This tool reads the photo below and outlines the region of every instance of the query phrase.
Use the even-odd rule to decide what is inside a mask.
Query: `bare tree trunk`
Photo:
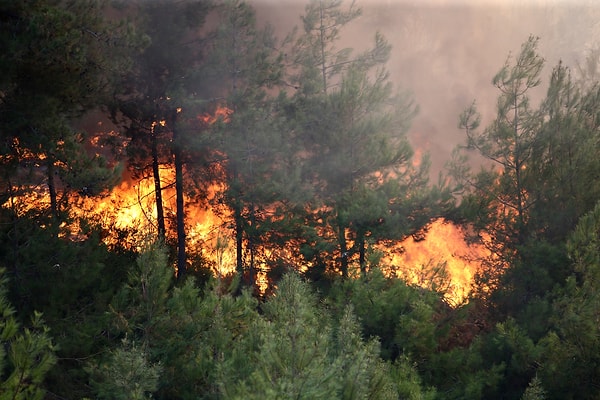
[[[186,273],[186,243],[185,220],[184,197],[183,172],[183,163],[180,145],[177,140],[177,130],[173,127],[173,140],[174,144],[173,149],[175,172],[176,202],[176,214],[177,236],[177,279],[182,280]]]
[[[365,238],[364,233],[360,232],[359,232],[357,236],[358,245],[359,249],[359,262],[361,274],[362,278],[366,276],[366,259]]]
[[[157,214],[157,218],[158,240],[164,240],[166,231],[165,226],[164,210],[163,206],[162,193],[162,189],[160,177],[159,162],[157,143],[157,139],[153,131],[152,136],[151,146],[152,158],[152,169],[153,173],[155,197]]]
[[[348,278],[348,258],[349,254],[348,253],[347,242],[345,232],[346,234],[346,228],[343,226],[339,226],[338,235],[338,240],[340,247],[340,268],[343,278]]]
[[[242,282],[244,278],[243,253],[243,230],[244,232],[243,223],[242,209],[240,202],[236,201],[234,212],[235,227],[236,249],[236,270]]]
[[[57,219],[59,211],[57,197],[56,187],[54,173],[55,175],[54,162],[54,158],[50,155],[48,155],[47,160],[47,175],[48,183],[47,181],[49,192],[52,216]]]
[[[250,206],[250,221],[251,225],[249,229],[248,239],[248,243],[247,245],[250,255],[249,272],[249,276],[248,280],[250,285],[254,287],[256,281],[255,258],[255,245],[256,239],[256,222],[255,207],[253,203]]]

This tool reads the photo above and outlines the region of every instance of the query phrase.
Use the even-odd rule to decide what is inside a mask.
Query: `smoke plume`
[[[518,53],[521,45],[531,35],[540,37],[540,53],[546,60],[543,84],[535,95],[541,97],[551,70],[560,60],[575,70],[577,63],[582,63],[590,50],[600,44],[600,4],[592,0],[567,1],[549,0],[384,0],[376,1],[357,0],[356,4],[363,9],[363,16],[349,24],[343,33],[343,45],[359,50],[372,42],[376,31],[380,31],[393,46],[391,58],[387,66],[397,88],[412,92],[421,110],[413,123],[409,133],[413,146],[420,151],[430,151],[432,158],[432,171],[435,176],[443,167],[455,145],[462,142],[463,134],[457,127],[459,113],[475,100],[482,115],[484,124],[494,118],[497,91],[491,83],[492,78],[504,64],[510,54]],[[283,38],[295,26],[301,27],[301,16],[308,1],[292,0],[285,1],[267,0],[253,0],[259,22],[267,22],[273,26],[279,38]]]

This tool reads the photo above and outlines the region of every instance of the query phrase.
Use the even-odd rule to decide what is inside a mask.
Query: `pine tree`
[[[480,222],[481,226],[487,226],[495,241],[511,248],[525,242],[528,213],[532,200],[526,189],[526,184],[523,176],[525,169],[530,161],[535,140],[542,121],[541,115],[532,108],[529,101],[530,91],[540,84],[540,74],[545,61],[537,52],[538,38],[531,37],[523,44],[520,52],[512,63],[510,58],[493,79],[493,83],[499,90],[497,117],[487,128],[480,132],[477,130],[480,118],[474,104],[463,112],[460,118],[460,127],[465,130],[467,137],[467,147],[478,151],[481,155],[492,163],[491,169],[482,171],[471,181],[487,210],[481,214],[489,219]]]
[[[42,181],[47,190],[50,201],[50,213],[57,218],[68,200],[68,196],[60,196],[61,192],[83,191],[86,187],[89,194],[98,194],[115,183],[120,170],[108,164],[101,157],[87,153],[85,135],[73,128],[74,120],[86,112],[106,103],[106,97],[114,81],[114,75],[126,68],[128,58],[123,50],[128,46],[130,37],[125,26],[112,24],[105,20],[100,2],[91,0],[83,2],[60,3],[43,1],[25,3],[3,2],[1,16],[3,22],[2,39],[7,51],[2,58],[2,70],[8,74],[3,77],[1,108],[3,181],[5,193],[14,194],[15,190],[37,190]],[[81,167],[92,167],[80,175]]]
[[[165,240],[168,226],[166,203],[162,196],[165,188],[165,166],[174,170],[173,181],[166,184],[176,188],[175,221],[178,277],[184,278],[187,267],[184,186],[184,166],[191,155],[186,155],[182,127],[184,119],[194,119],[196,115],[190,115],[185,107],[195,92],[194,78],[196,70],[203,58],[203,44],[201,31],[210,8],[209,1],[196,0],[174,4],[168,1],[162,1],[131,5],[133,12],[140,12],[139,25],[149,41],[148,46],[136,58],[131,72],[124,77],[119,91],[115,92],[112,114],[115,121],[124,126],[126,134],[132,139],[128,147],[130,168],[136,177],[150,175],[153,181],[156,206],[156,227],[158,240]]]
[[[384,65],[390,55],[390,46],[381,34],[376,33],[373,47],[359,54],[354,54],[351,49],[336,49],[342,29],[362,12],[352,3],[346,9],[340,1],[310,1],[302,20],[304,25],[294,47],[295,68],[291,72],[291,82],[297,87],[291,112],[298,125],[297,144],[302,150],[294,154],[303,166],[302,175],[305,183],[313,195],[307,220],[323,224],[318,228],[329,250],[317,256],[325,258],[322,262],[334,268],[346,277],[350,274],[349,265],[357,259],[362,273],[366,271],[366,251],[368,240],[376,241],[387,235],[399,238],[410,233],[423,219],[418,217],[413,225],[409,218],[402,220],[400,216],[418,216],[412,201],[427,183],[427,161],[417,168],[411,162],[413,152],[405,135],[416,110],[408,94],[395,94]]]
[[[572,272],[561,290],[556,290],[550,321],[551,325],[545,336],[539,342],[542,361],[538,370],[538,376],[548,393],[549,398],[590,398],[598,396],[599,392],[596,384],[598,373],[598,349],[600,344],[596,319],[600,310],[600,298],[597,290],[600,279],[599,239],[598,235],[600,224],[600,205],[596,205],[593,210],[581,218],[576,228],[570,235],[567,246],[569,256],[572,261]]]
[[[112,312],[116,337],[126,337],[127,344],[113,346],[108,359],[97,359],[87,368],[96,382],[95,387],[98,395],[109,396],[121,393],[141,393],[153,392],[155,397],[160,399],[183,398],[220,398],[220,381],[225,378],[235,381],[247,375],[249,350],[236,344],[249,334],[254,321],[258,318],[257,301],[245,291],[239,296],[233,296],[215,280],[202,290],[195,286],[194,279],[187,279],[179,286],[173,287],[173,275],[163,245],[156,243],[147,247],[138,259],[136,268],[132,270],[128,281],[114,299]],[[140,366],[139,370],[127,373],[128,363],[135,363]],[[112,378],[120,374],[125,378],[116,381]]]
[[[127,339],[123,339],[122,346],[111,352],[108,360],[99,366],[90,368],[90,373],[92,377],[92,385],[99,399],[132,400],[143,400],[152,398],[151,394],[157,390],[158,386],[158,380],[160,373],[160,365],[148,362],[147,355],[144,350],[134,343],[130,343]]]
[[[546,393],[541,383],[540,379],[536,375],[532,380],[520,400],[542,400],[546,399]]]
[[[458,161],[465,153],[456,151],[451,173],[466,190],[462,197],[461,208],[468,221],[474,224],[476,235],[483,231],[490,237],[485,243],[492,255],[481,262],[486,266],[477,275],[478,286],[490,288],[499,287],[499,279],[505,267],[517,259],[519,246],[524,246],[534,234],[531,229],[531,209],[537,200],[532,189],[536,182],[529,170],[534,159],[534,150],[538,144],[540,131],[544,122],[543,114],[529,103],[532,92],[542,82],[540,77],[544,62],[537,50],[539,38],[530,36],[514,59],[510,56],[491,82],[499,90],[496,117],[485,129],[478,130],[481,118],[474,103],[460,115],[459,125],[466,133],[466,149],[473,150],[487,161],[476,174],[464,165],[465,158]]]
[[[296,275],[287,273],[281,280],[274,296],[263,305],[264,317],[255,321],[248,333],[236,346],[244,351],[245,362],[241,364],[230,364],[233,368],[243,366],[245,374],[223,375],[220,385],[223,397],[229,399],[274,399],[287,398],[310,399],[398,399],[398,387],[391,377],[391,369],[379,358],[379,345],[376,340],[364,341],[360,332],[358,323],[351,308],[347,308],[337,321],[326,309],[318,306],[317,299],[309,286]],[[419,398],[421,389],[418,384],[413,386],[407,382],[406,387],[411,387],[413,395],[407,398]]]
[[[213,110],[219,104],[228,109],[227,121],[211,125],[211,138],[203,144],[216,152],[222,180],[228,186],[220,198],[232,212],[235,242],[236,271],[246,284],[251,286],[255,284],[258,265],[265,257],[260,251],[263,237],[268,231],[268,222],[272,217],[273,204],[281,200],[283,193],[283,182],[278,178],[279,172],[283,167],[289,146],[277,116],[280,99],[267,92],[276,93],[281,82],[282,68],[281,52],[277,50],[277,43],[270,28],[257,26],[255,13],[250,4],[239,0],[227,0],[218,6],[219,17],[222,22],[214,34],[214,39],[210,44],[204,71],[205,79],[213,84],[206,83],[206,93],[215,93],[211,98],[223,99],[212,105]]]
[[[531,328],[535,337],[543,333],[550,308],[546,297],[557,286],[562,286],[569,273],[569,265],[564,244],[566,238],[581,216],[593,208],[597,198],[598,190],[594,177],[599,167],[593,154],[597,151],[597,131],[598,87],[582,89],[573,81],[569,69],[560,62],[552,71],[546,95],[535,109],[529,100],[533,90],[540,84],[543,59],[537,52],[538,38],[530,37],[514,60],[509,59],[493,81],[500,91],[496,119],[482,131],[478,130],[480,118],[473,104],[462,114],[460,123],[467,135],[467,148],[475,151],[490,162],[478,173],[472,173],[461,163],[456,164],[455,176],[465,184],[461,208],[467,220],[474,223],[476,233],[484,232],[491,238],[486,243],[492,251],[492,257],[484,261],[487,266],[480,283],[490,288],[497,287],[498,291],[487,291],[497,312],[510,314]],[[533,301],[531,309],[522,305]]]
[[[23,328],[16,318],[15,311],[7,299],[6,279],[4,275],[4,271],[0,271],[0,313],[2,317],[0,321],[0,342],[2,346],[0,350],[0,399],[43,399],[45,394],[44,383],[46,375],[56,362],[55,347],[49,334],[49,330],[44,324],[41,313],[35,312],[32,318],[30,327]]]
[[[539,110],[546,116],[545,121],[538,134],[531,161],[528,166],[532,182],[529,186],[535,201],[530,211],[533,228],[538,232],[544,232],[544,238],[553,243],[563,241],[568,233],[574,229],[580,217],[591,210],[595,206],[600,188],[595,183],[594,175],[600,166],[593,155],[598,149],[597,119],[596,114],[600,105],[598,86],[580,90],[573,78],[569,69],[560,62],[552,71],[546,96]]]

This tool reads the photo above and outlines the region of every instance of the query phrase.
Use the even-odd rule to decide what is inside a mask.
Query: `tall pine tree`
[[[115,184],[121,171],[107,164],[102,157],[88,153],[85,133],[74,129],[73,121],[84,113],[106,103],[108,94],[115,83],[115,76],[127,69],[128,51],[134,37],[125,25],[110,23],[105,19],[101,1],[90,1],[64,3],[49,1],[18,3],[4,1],[0,5],[3,30],[1,40],[6,50],[1,60],[4,73],[0,90],[2,94],[0,119],[2,139],[3,192],[8,195],[23,194],[14,190],[47,189],[51,215],[57,217],[66,207],[69,197],[64,195],[77,190],[86,194],[98,194]]]
[[[185,143],[181,136],[180,120],[186,111],[183,106],[194,91],[193,83],[194,72],[201,60],[203,52],[202,29],[210,7],[207,1],[197,0],[174,4],[167,1],[150,2],[131,6],[140,14],[139,21],[143,31],[151,41],[145,51],[136,58],[132,72],[125,77],[122,83],[122,90],[115,92],[115,101],[113,105],[113,118],[124,125],[126,134],[132,139],[128,149],[130,156],[130,168],[138,178],[148,175],[153,179],[156,205],[156,229],[158,238],[165,239],[168,225],[163,194],[165,183],[176,188],[175,222],[178,277],[183,277],[187,269],[184,188]],[[163,167],[175,171],[171,183],[166,179]]]
[[[276,49],[277,43],[269,27],[261,28],[257,26],[255,12],[248,3],[238,0],[228,0],[220,4],[218,10],[221,23],[210,45],[205,74],[214,85],[206,85],[206,92],[212,93],[216,103],[228,110],[227,121],[212,125],[212,136],[205,144],[217,152],[221,178],[226,185],[226,189],[221,198],[232,213],[236,257],[235,266],[238,274],[248,285],[254,285],[258,266],[264,255],[260,252],[262,237],[266,231],[265,222],[272,217],[274,203],[281,199],[282,191],[278,177],[289,144],[285,139],[278,121],[278,101],[273,96],[281,82],[282,68],[281,53]]]
[[[415,210],[411,200],[426,184],[426,161],[417,169],[412,162],[413,152],[405,134],[416,111],[409,95],[395,93],[384,66],[391,48],[382,35],[376,33],[373,47],[355,55],[351,49],[337,49],[342,29],[362,12],[352,3],[346,8],[337,0],[310,1],[302,18],[303,28],[294,46],[294,67],[290,80],[297,87],[291,111],[298,124],[297,144],[302,150],[295,154],[304,167],[303,177],[314,196],[307,219],[322,226],[317,230],[326,244],[322,248],[327,252],[308,254],[311,263],[324,263],[348,277],[350,263],[357,261],[362,271],[366,270],[366,253],[367,239],[376,241],[384,236],[384,225],[403,228],[393,231],[396,239],[408,234],[415,224],[408,220],[398,221],[397,215],[409,215]]]

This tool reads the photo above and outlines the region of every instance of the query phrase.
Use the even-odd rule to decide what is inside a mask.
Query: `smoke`
[[[343,45],[359,50],[372,43],[376,30],[380,31],[393,46],[391,58],[387,66],[391,77],[397,88],[411,91],[420,110],[411,127],[409,136],[416,149],[431,152],[433,176],[442,169],[455,145],[462,143],[464,135],[457,127],[458,115],[475,100],[482,115],[484,124],[494,118],[495,103],[498,93],[491,83],[492,78],[504,64],[510,53],[517,54],[521,45],[531,35],[540,37],[539,51],[546,61],[542,85],[534,96],[542,98],[551,69],[561,60],[573,69],[584,60],[588,51],[598,44],[600,37],[600,4],[593,0],[566,1],[552,0],[382,0],[377,1],[357,0],[356,4],[363,9],[363,16],[349,24],[343,32]],[[283,38],[295,26],[301,27],[300,18],[308,1],[292,0],[283,1],[269,0],[253,0],[259,23],[269,22],[273,26],[278,37]]]

